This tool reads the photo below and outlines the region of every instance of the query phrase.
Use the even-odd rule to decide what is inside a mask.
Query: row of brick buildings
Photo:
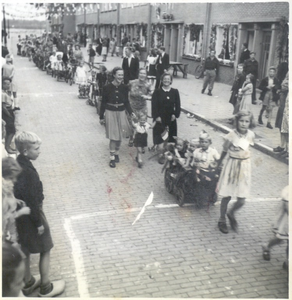
[[[240,55],[242,43],[247,42],[249,49],[257,53],[256,57],[259,63],[259,77],[262,78],[266,73],[269,66],[278,64],[288,51],[287,21],[289,17],[289,2],[217,3],[184,3],[178,2],[165,4],[141,3],[123,3],[75,4],[73,14],[64,14],[60,17],[56,15],[50,18],[51,31],[62,31],[64,35],[69,33],[82,32],[87,34],[90,39],[94,41],[98,37],[116,37],[119,46],[124,35],[128,34],[132,38],[138,38],[142,44],[141,54],[144,59],[150,48],[160,45],[164,45],[171,61],[178,61],[188,65],[188,72],[193,73],[201,58],[207,56],[211,48],[216,50],[216,56],[220,59],[219,81],[230,84],[233,80],[237,63]]]

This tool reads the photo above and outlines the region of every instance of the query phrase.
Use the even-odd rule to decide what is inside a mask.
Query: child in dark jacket
[[[65,282],[62,280],[51,282],[49,278],[50,255],[50,251],[53,247],[52,237],[51,239],[50,229],[43,210],[43,202],[44,198],[43,191],[43,187],[38,174],[31,161],[37,159],[40,153],[41,140],[36,134],[29,132],[20,132],[15,139],[16,147],[20,154],[16,159],[22,170],[14,186],[14,194],[17,199],[23,200],[30,209],[30,215],[24,215],[16,219],[16,223],[19,237],[19,242],[26,256],[25,263],[26,267],[24,280],[25,285],[22,291],[25,296],[31,294],[36,288],[40,286],[40,291],[38,295],[41,297],[52,297],[62,293],[65,287]],[[30,253],[40,253],[40,260],[39,267],[40,275],[33,277],[30,272]]]

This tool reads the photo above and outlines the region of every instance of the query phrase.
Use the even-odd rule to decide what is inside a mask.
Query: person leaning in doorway
[[[208,85],[208,95],[211,96],[212,96],[212,91],[217,74],[218,76],[219,66],[219,62],[217,58],[215,56],[215,51],[213,50],[210,51],[210,56],[206,58],[205,64],[204,67],[204,80],[203,87],[201,92],[203,95]]]

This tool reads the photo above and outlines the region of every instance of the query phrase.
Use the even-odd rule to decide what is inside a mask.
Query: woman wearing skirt
[[[109,147],[110,149],[110,162],[109,164],[111,168],[115,168],[117,163],[119,162],[119,150],[123,136],[124,137],[130,136],[132,129],[127,118],[125,110],[133,117],[135,117],[129,102],[128,97],[128,87],[122,83],[124,75],[123,70],[119,67],[115,67],[112,72],[114,78],[113,82],[109,84],[104,87],[103,92],[100,111],[100,124],[105,124],[106,130],[106,136],[110,141]]]

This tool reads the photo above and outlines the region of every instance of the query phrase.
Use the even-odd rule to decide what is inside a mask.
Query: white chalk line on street
[[[75,92],[60,92],[62,91],[55,93],[21,93],[20,92],[19,97],[27,96],[32,97],[53,97],[57,96],[61,94],[65,94],[70,95],[68,94],[73,94],[77,95],[77,94],[76,90]]]
[[[85,277],[85,273],[83,276],[81,270],[85,269],[84,268],[83,258],[81,252],[80,242],[79,241],[76,237],[72,227],[70,218],[66,218],[68,219],[65,219],[64,227],[71,244],[72,250],[72,254],[75,266],[75,270],[78,287],[78,291],[81,298],[85,297],[89,297],[89,292],[87,282]]]
[[[131,212],[135,212],[140,211],[143,207],[135,207],[137,208],[121,209],[115,209],[90,213],[75,215],[65,219],[64,223],[64,227],[72,248],[72,254],[74,262],[75,267],[75,271],[78,287],[78,291],[81,298],[90,296],[86,279],[86,274],[81,272],[84,270],[84,266],[81,246],[79,241],[76,236],[72,227],[72,222],[76,220],[89,219],[98,216],[102,216],[118,214],[123,214]],[[156,205],[147,206],[147,210],[160,209],[177,208],[181,207],[177,204],[158,204]],[[246,199],[247,202],[255,202],[280,201],[282,198],[255,198],[251,199]],[[194,206],[194,203],[185,203],[184,207]],[[215,205],[217,206],[221,204],[219,200]]]
[[[108,215],[121,214],[140,211],[143,207],[138,207],[134,208],[120,209],[115,209],[91,213],[81,214],[73,216],[70,217],[71,220],[76,220],[85,219],[97,216],[103,216]],[[172,208],[177,208],[181,207],[177,204],[158,204],[156,205],[151,205],[147,207],[147,210],[151,209]],[[246,199],[247,202],[258,202],[273,201],[277,201],[282,199],[280,198],[255,198],[251,199]],[[183,207],[195,206],[195,204],[193,203],[185,203]],[[221,204],[219,200],[215,205]]]

